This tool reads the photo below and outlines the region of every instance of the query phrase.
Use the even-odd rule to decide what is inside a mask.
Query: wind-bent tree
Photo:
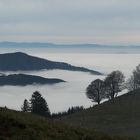
[[[30,108],[29,103],[27,99],[25,99],[21,108],[22,111],[25,112],[29,112],[30,110]]]
[[[120,92],[124,89],[124,85],[125,77],[121,71],[114,71],[112,72],[106,77],[104,83],[105,81],[105,84],[107,95],[109,99],[114,100],[115,96],[116,98],[118,94],[118,92]]]
[[[105,98],[106,97],[105,92],[104,88],[105,90],[105,86],[104,81],[103,81],[99,79],[94,80],[96,81],[91,82],[91,84],[87,87],[86,92],[87,97],[93,101],[94,102],[98,102],[96,103],[100,104],[101,100]]]
[[[50,116],[50,110],[49,109],[46,101],[38,91],[37,91],[33,93],[31,99],[30,98],[31,104],[30,102],[31,106],[31,111],[32,113],[40,115],[46,117]]]
[[[132,91],[140,88],[140,63],[133,72],[133,74],[128,81],[128,82],[127,85],[128,83],[127,87],[129,91]]]

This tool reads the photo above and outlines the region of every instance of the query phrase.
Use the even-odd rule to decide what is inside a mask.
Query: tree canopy
[[[131,91],[135,90],[140,88],[140,63],[133,72],[131,76],[128,80],[127,85],[128,90]]]
[[[31,99],[30,100],[31,104],[30,102],[31,106],[31,112],[35,114],[42,115],[40,116],[45,116],[45,117],[50,115],[50,110],[49,109],[46,101],[38,91],[35,91],[32,95]]]
[[[114,99],[118,94],[118,92],[121,92],[123,90],[124,86],[125,77],[123,73],[120,71],[114,71],[110,73],[105,79],[105,81],[106,91],[109,99],[114,100]]]
[[[96,81],[91,82],[91,84],[87,87],[86,92],[87,97],[93,101],[94,102],[98,102],[96,103],[100,104],[101,100],[105,98],[106,97],[105,93],[104,89],[105,91],[105,86],[104,81],[103,81],[99,79],[94,80]]]
[[[22,111],[25,112],[29,112],[30,110],[30,108],[29,103],[27,99],[25,99],[23,104],[21,108]]]

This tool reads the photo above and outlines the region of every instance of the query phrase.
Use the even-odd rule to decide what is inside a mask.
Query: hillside
[[[114,103],[110,102],[106,102],[98,106],[96,106],[80,112],[78,112],[69,116],[64,117],[60,119],[60,120],[72,125],[80,127],[89,128],[93,128],[97,130],[101,131],[108,134],[123,136],[127,136],[138,137],[136,138],[140,139],[140,90],[136,90],[138,91],[135,91],[117,98],[116,98]]]
[[[108,136],[104,134],[94,131],[95,130],[90,131],[83,129],[78,128],[78,129],[65,125],[60,122],[49,119],[44,118],[34,115],[27,113],[18,112],[6,109],[7,108],[0,108],[0,140],[127,140],[125,139],[121,139],[117,138],[115,139]]]
[[[38,76],[31,75],[19,74],[13,74],[9,75],[0,75],[0,86],[9,85],[22,86],[36,84],[54,84],[62,82],[66,82],[64,80],[58,79],[51,79],[45,78]]]
[[[0,71],[16,71],[20,70],[24,71],[41,70],[45,69],[48,70],[56,69],[67,70],[74,71],[89,72],[93,74],[100,75],[102,74],[98,72],[93,70],[88,69],[83,67],[79,67],[73,66],[67,63],[61,62],[56,62],[40,58],[28,55],[24,53],[20,52],[17,52],[15,53],[0,54]]]

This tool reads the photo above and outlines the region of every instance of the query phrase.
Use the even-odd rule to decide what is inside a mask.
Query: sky
[[[41,42],[64,43],[87,43],[110,44],[140,44],[140,0],[0,0],[0,41],[12,41],[35,42]]]

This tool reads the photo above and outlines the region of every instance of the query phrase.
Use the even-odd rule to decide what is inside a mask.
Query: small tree
[[[30,110],[30,108],[29,103],[27,99],[25,99],[23,104],[21,108],[22,111],[25,112],[29,112]]]
[[[101,100],[105,98],[106,97],[105,92],[104,88],[105,89],[104,81],[103,81],[99,79],[94,80],[96,81],[91,82],[91,84],[87,87],[86,92],[87,97],[93,101],[94,102],[98,102],[96,103],[100,104]]]
[[[140,88],[140,63],[133,72],[133,74],[130,78],[127,83],[127,87],[129,91],[132,91]]]
[[[139,88],[140,88],[140,85],[137,84],[135,78],[133,74],[128,80],[126,84],[126,86],[129,91],[133,91]]]
[[[124,87],[123,84],[125,80],[125,78],[122,72],[120,71],[114,71],[108,75],[105,79],[105,83],[107,95],[109,99],[114,100],[115,97],[117,97],[119,91],[120,93],[122,91]]]
[[[47,117],[48,116],[50,115],[50,112],[46,101],[38,91],[37,91],[33,93],[31,99],[30,98],[31,104],[30,102],[31,106],[31,111],[32,113]]]

